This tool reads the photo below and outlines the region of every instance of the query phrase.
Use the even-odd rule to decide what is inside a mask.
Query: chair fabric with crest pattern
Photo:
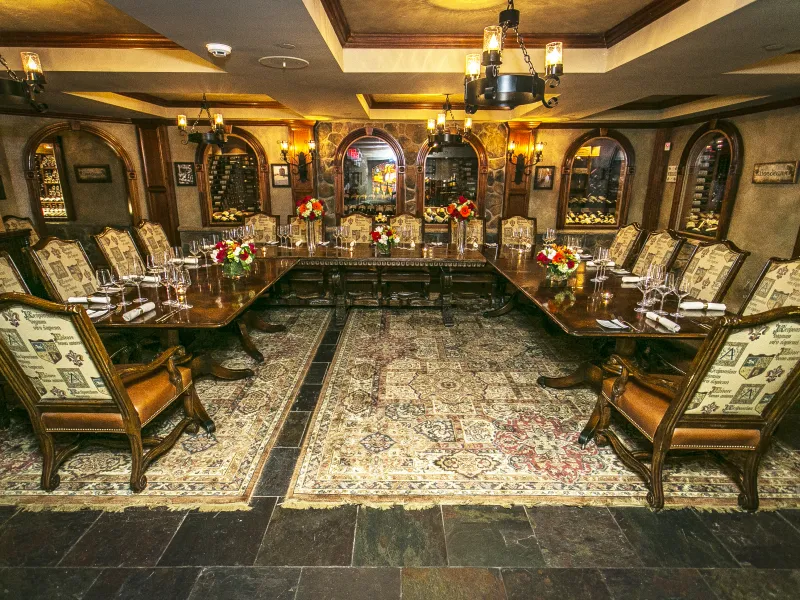
[[[163,253],[171,249],[171,245],[167,236],[161,224],[151,221],[144,220],[134,227],[134,232],[140,244],[143,254],[148,255],[162,256]]]
[[[373,227],[373,219],[366,215],[358,213],[352,213],[339,219],[339,225],[349,227],[349,236],[342,236],[342,244],[348,245],[352,242],[359,244],[368,244],[372,242],[371,234]]]
[[[647,274],[648,269],[651,264],[663,266],[666,272],[669,270],[677,257],[681,247],[684,243],[684,239],[679,237],[671,230],[664,230],[662,231],[652,232],[648,237],[637,258],[632,269],[632,273],[638,276],[642,276]]]
[[[29,294],[30,292],[27,285],[23,279],[12,258],[6,251],[0,251],[0,292],[15,292]]]
[[[22,294],[0,294],[0,366],[2,373],[26,408],[43,455],[41,485],[44,490],[54,490],[59,484],[58,467],[84,443],[101,443],[104,438],[84,438],[83,434],[119,434],[127,436],[132,455],[131,489],[137,493],[146,487],[145,470],[151,461],[171,448],[185,429],[192,427],[195,432],[201,423],[213,431],[213,425],[195,393],[190,369],[179,365],[177,360],[183,352],[180,347],[169,348],[148,365],[114,366],[84,309],[77,306],[65,306]],[[165,438],[142,438],[142,429],[178,399],[182,399],[185,415]],[[57,450],[54,433],[77,433],[81,436],[64,448]],[[144,446],[154,446],[148,451],[144,452]]]
[[[800,307],[780,309],[748,317],[727,317],[713,329],[701,347],[688,373],[684,377],[651,375],[643,372],[629,359],[617,356],[612,358],[622,367],[620,377],[605,379],[593,417],[599,420],[595,435],[599,444],[610,443],[623,462],[642,476],[649,488],[648,501],[656,509],[664,506],[662,472],[667,453],[674,450],[705,450],[744,453],[743,468],[719,453],[715,455],[737,474],[737,482],[743,490],[738,501],[743,508],[753,510],[758,508],[757,478],[760,461],[780,420],[800,395]],[[652,453],[630,451],[609,426],[612,408],[633,425],[652,443]]]
[[[136,259],[142,260],[134,241],[129,231],[106,227],[101,233],[94,236],[96,242],[107,263],[119,277],[126,273],[126,266],[131,260]]]
[[[256,244],[264,244],[269,242],[273,242],[277,240],[277,227],[279,223],[279,217],[268,215],[262,213],[258,213],[246,218],[245,224],[254,226],[254,240]]]
[[[786,306],[800,306],[800,258],[792,259],[771,258],[765,266],[758,280],[743,305],[740,312],[744,317]]]
[[[408,213],[405,213],[397,216],[390,217],[390,226],[397,232],[400,237],[402,244],[407,244],[413,241],[417,246],[423,243],[423,220],[420,218]],[[411,230],[411,239],[403,239],[402,228],[409,227]]]
[[[629,262],[632,262],[636,248],[643,234],[643,232],[638,223],[632,223],[628,225],[620,228],[617,232],[612,243],[609,248],[609,258],[617,265],[621,268],[625,268]]]
[[[474,218],[467,222],[467,246],[472,247],[476,242],[481,247],[484,243],[484,239],[485,219],[479,218]],[[450,238],[450,243],[456,243],[458,222],[452,219],[449,228]]]
[[[307,221],[298,217],[290,215],[286,218],[288,223],[296,225],[296,233],[290,237],[293,246],[300,242],[304,245],[307,241],[307,237],[306,233]],[[312,221],[315,232],[316,242],[317,243],[324,241],[323,234],[323,219],[317,219]]]
[[[522,232],[522,243],[529,244],[535,248],[537,231],[537,222],[536,218],[530,218],[519,216],[514,216],[500,220],[500,245],[512,243],[514,229],[520,229]]]
[[[723,241],[704,244],[699,244],[685,268],[682,277],[691,279],[690,297],[707,302],[721,302],[741,267],[750,252],[740,250],[730,241]]]
[[[89,296],[96,292],[98,287],[94,271],[80,242],[76,240],[63,240],[52,237],[48,237],[29,249],[34,262],[33,263],[39,272],[42,281],[49,296],[54,300],[60,302],[65,302],[71,297]]]
[[[34,245],[40,241],[40,238],[35,228],[31,219],[26,217],[20,217],[9,215],[7,215],[2,218],[6,231],[30,230],[29,239],[29,244]]]

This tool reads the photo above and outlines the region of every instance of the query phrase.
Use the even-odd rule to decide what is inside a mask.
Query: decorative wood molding
[[[655,0],[615,26],[605,32],[604,36],[606,44],[609,48],[674,10],[678,8],[690,0]]]
[[[505,182],[504,198],[502,210],[502,218],[508,218],[514,216],[528,217],[529,202],[532,184],[531,178],[534,172],[535,167],[531,165],[531,175],[523,174],[522,180],[518,185],[515,181],[516,166],[507,161],[505,168]],[[540,123],[534,122],[510,122],[508,139],[506,149],[512,140],[518,149],[526,149],[524,153],[520,152],[516,158],[524,156],[525,164],[529,165],[532,157],[535,141],[535,131]]]
[[[645,98],[631,102],[626,103],[613,108],[612,110],[645,111],[661,110],[716,96],[713,94],[684,94],[682,95],[676,95],[656,100],[648,100]]]
[[[338,0],[320,0],[340,43],[343,47],[347,43],[351,36],[350,28],[341,4]]]
[[[660,215],[660,210],[663,200],[664,187],[670,152],[664,149],[665,144],[671,141],[673,128],[661,128],[656,131],[648,177],[642,220],[643,230],[652,231],[657,229]]]
[[[65,48],[103,48],[126,49],[157,49],[180,50],[184,48],[168,38],[159,34],[128,34],[53,32],[4,32],[2,36],[3,47]]]
[[[167,126],[159,120],[136,120],[137,137],[144,171],[144,183],[147,196],[148,219],[161,225],[172,245],[180,243],[180,236],[178,232],[179,218],[177,210],[177,202],[168,132]],[[138,225],[140,220],[136,219],[133,225]]]
[[[151,94],[130,92],[119,92],[117,94],[130,98],[163,107],[178,108],[201,108],[203,102],[199,100],[169,100]],[[251,108],[274,109],[285,109],[286,107],[278,102],[274,101],[208,101],[215,108]]]
[[[364,96],[367,104],[370,109],[380,109],[419,110],[435,110],[441,112],[442,108],[443,102],[428,101],[408,102],[383,102],[375,100],[372,94],[368,94]],[[451,102],[452,110],[464,110],[464,102]]]
[[[310,195],[314,195],[317,168],[316,159],[310,162],[307,171],[307,181],[301,182],[296,167],[290,167],[291,171],[290,181],[292,192],[292,197],[295,202],[298,200]],[[309,141],[314,139],[314,130],[313,125],[294,125],[289,127],[289,142],[290,148],[303,148]],[[296,154],[293,158],[297,158]]]
[[[0,114],[12,116],[60,119],[73,120],[84,122],[103,122],[110,123],[131,124],[133,119],[127,118],[71,113],[47,111],[43,113],[27,110],[18,110],[7,108],[0,108]]]

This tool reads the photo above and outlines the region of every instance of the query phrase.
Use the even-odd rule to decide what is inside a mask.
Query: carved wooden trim
[[[646,231],[655,230],[658,226],[667,170],[670,152],[664,149],[665,144],[671,140],[672,128],[663,128],[656,131],[648,177],[642,220],[642,226]]]
[[[42,237],[47,236],[47,226],[42,211],[39,193],[38,182],[35,176],[36,167],[35,156],[36,149],[46,139],[63,131],[75,130],[74,122],[63,121],[51,124],[40,129],[29,138],[22,153],[24,170],[28,187],[30,203],[36,228]],[[137,222],[142,218],[139,203],[136,169],[135,164],[121,143],[109,132],[90,124],[80,123],[79,130],[96,136],[112,149],[117,156],[123,163],[126,174],[126,180],[127,198],[133,223]]]
[[[154,49],[183,50],[184,48],[168,38],[160,34],[94,33],[50,32],[40,32],[9,32],[3,34],[3,45],[9,47],[69,48],[103,48],[126,49]]]
[[[123,92],[116,92],[120,95],[152,104],[163,107],[174,108],[201,108],[203,101],[195,100],[169,100],[147,93]],[[211,102],[214,108],[251,108],[274,109],[285,109],[285,106],[278,102],[274,101],[215,101]]]

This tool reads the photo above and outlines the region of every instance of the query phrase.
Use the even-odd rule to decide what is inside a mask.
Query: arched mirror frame
[[[630,196],[632,192],[632,180],[635,170],[635,154],[632,144],[624,135],[614,130],[604,128],[600,128],[588,132],[575,140],[568,148],[565,155],[562,170],[559,194],[559,206],[557,220],[557,228],[581,229],[589,231],[607,229],[617,229],[627,224],[627,217]],[[621,197],[618,205],[616,225],[588,225],[566,224],[566,218],[569,208],[570,183],[575,155],[580,148],[594,138],[606,138],[611,139],[619,143],[626,155],[627,163],[624,183]]]
[[[476,192],[477,197],[473,199],[478,207],[478,217],[484,218],[484,200],[487,186],[488,170],[488,158],[485,148],[480,140],[477,136],[470,132],[463,135],[463,139],[470,145],[475,152],[478,159],[478,176]],[[419,217],[423,217],[424,207],[425,179],[425,161],[430,151],[430,147],[427,140],[421,146],[417,156],[417,198],[415,215]]]
[[[743,150],[743,142],[740,132],[731,122],[712,120],[696,130],[687,142],[681,155],[673,196],[673,200],[670,218],[670,227],[684,236],[706,241],[711,240],[721,240],[726,238],[737,191],[742,168]],[[722,133],[728,141],[731,151],[731,160],[722,200],[718,226],[716,236],[705,236],[681,230],[679,222],[681,202],[685,186],[689,160],[693,154],[695,146],[702,137],[710,133]]]
[[[344,157],[349,147],[355,142],[362,138],[369,137],[375,137],[387,142],[395,155],[397,167],[397,178],[395,214],[399,215],[405,212],[405,179],[406,167],[403,149],[394,137],[384,130],[371,127],[363,127],[350,132],[339,144],[334,155],[335,185],[335,214],[344,215]]]
[[[226,134],[228,138],[233,137],[243,140],[255,153],[258,166],[258,180],[260,200],[260,212],[271,215],[271,203],[269,179],[269,163],[265,151],[256,137],[247,131],[237,127],[232,127],[230,131]],[[195,164],[197,175],[198,199],[202,214],[203,226],[208,227],[229,226],[233,223],[212,223],[210,211],[211,206],[206,165],[208,154],[212,149],[211,145],[203,143],[198,145],[195,155]]]
[[[96,136],[110,148],[122,162],[125,170],[126,178],[127,201],[133,224],[138,223],[142,218],[139,203],[137,180],[137,175],[134,163],[120,142],[108,132],[92,125],[74,121],[70,122],[66,121],[52,124],[44,127],[33,134],[27,142],[23,152],[23,167],[28,188],[30,204],[36,228],[42,238],[47,235],[47,225],[42,213],[37,176],[35,155],[38,147],[49,138],[63,131],[82,131]]]

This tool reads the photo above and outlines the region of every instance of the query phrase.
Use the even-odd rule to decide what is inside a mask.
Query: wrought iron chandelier
[[[557,97],[545,100],[545,87],[556,88],[560,83],[559,76],[563,75],[562,42],[553,42],[546,45],[545,68],[545,77],[541,78],[533,66],[522,37],[518,31],[520,14],[514,7],[514,0],[508,0],[507,9],[499,13],[499,26],[489,26],[484,29],[483,54],[467,54],[466,59],[464,100],[466,113],[473,114],[480,108],[487,109],[495,108],[512,109],[518,106],[539,101],[547,108],[553,108],[557,103]],[[530,74],[500,74],[499,69],[508,29],[513,30]],[[481,78],[481,67],[486,68]]]
[[[466,145],[462,137],[471,131],[472,125],[472,118],[466,117],[464,121],[463,129],[458,126],[452,111],[452,106],[449,99],[449,94],[445,94],[446,99],[442,108],[443,112],[439,113],[436,119],[428,119],[427,124],[429,152],[433,153],[442,151],[445,147],[460,146]],[[448,114],[451,120],[448,124]]]
[[[17,75],[8,65],[5,59],[0,54],[0,64],[5,67],[8,78],[0,78],[0,98],[4,104],[28,104],[39,113],[47,110],[48,106],[44,103],[37,102],[35,96],[43,92],[46,81],[38,54],[30,52],[20,52],[25,77],[24,79]]]
[[[189,143],[198,143],[215,144],[222,149],[227,140],[224,124],[224,119],[222,113],[214,113],[212,118],[210,107],[205,92],[202,97],[201,107],[198,115],[188,131],[187,130],[187,119],[186,115],[177,115],[177,123],[182,139],[182,143],[185,145]],[[204,111],[210,127],[209,132],[200,132],[195,129],[203,116]]]

